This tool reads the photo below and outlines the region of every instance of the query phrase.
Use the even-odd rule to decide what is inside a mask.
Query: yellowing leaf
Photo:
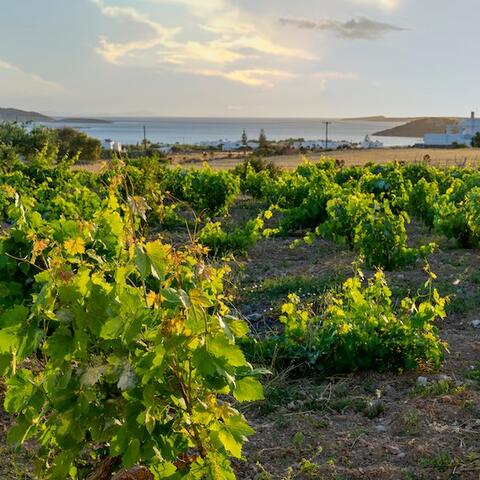
[[[67,252],[71,255],[81,254],[85,253],[85,244],[83,240],[79,237],[78,237],[74,239],[69,239],[64,242],[64,247]]]

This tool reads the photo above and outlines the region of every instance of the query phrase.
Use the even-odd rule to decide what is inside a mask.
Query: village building
[[[480,132],[480,119],[475,119],[475,112],[472,112],[470,118],[463,119],[453,125],[447,126],[445,133],[428,133],[424,135],[424,144],[427,146],[451,146],[456,144],[461,145],[471,146],[472,140],[477,133]]]

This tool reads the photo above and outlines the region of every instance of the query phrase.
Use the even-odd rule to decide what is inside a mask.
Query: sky
[[[384,114],[390,116],[449,115],[468,116],[471,110],[480,110],[480,64],[478,60],[478,21],[480,17],[480,2],[475,0],[284,0],[0,0],[0,106],[21,108],[56,115],[271,117],[340,117]]]

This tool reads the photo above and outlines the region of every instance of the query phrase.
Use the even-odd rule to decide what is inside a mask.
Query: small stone
[[[448,375],[444,374],[439,374],[438,376],[438,380],[443,381],[449,382],[453,379]]]
[[[427,378],[423,376],[419,376],[416,381],[416,385],[420,387],[426,387],[428,384],[428,380]]]
[[[471,323],[474,328],[480,328],[480,320],[478,319],[474,320]]]
[[[385,426],[381,424],[377,425],[376,424],[375,428],[377,431],[378,432],[386,432],[386,430],[387,430]]]
[[[262,318],[262,314],[258,313],[252,313],[246,317],[247,320],[251,322],[255,322],[261,319]]]
[[[391,385],[387,385],[384,389],[384,393],[387,394],[391,395],[396,393],[396,389],[392,386]]]

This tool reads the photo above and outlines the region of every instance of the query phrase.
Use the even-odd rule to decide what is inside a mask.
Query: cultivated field
[[[72,169],[70,163],[42,157],[26,162],[18,160],[4,164],[0,172],[0,372],[4,407],[0,414],[0,478],[9,480],[38,478],[127,480],[180,479],[302,480],[321,479],[479,480],[480,470],[480,171],[472,167],[438,168],[416,157],[402,158],[406,164],[385,163],[354,167],[329,160],[313,163],[284,164],[285,170],[256,159],[239,164],[234,170],[164,166],[149,158],[104,164],[91,171]],[[366,156],[399,153],[386,150],[360,153]]]

